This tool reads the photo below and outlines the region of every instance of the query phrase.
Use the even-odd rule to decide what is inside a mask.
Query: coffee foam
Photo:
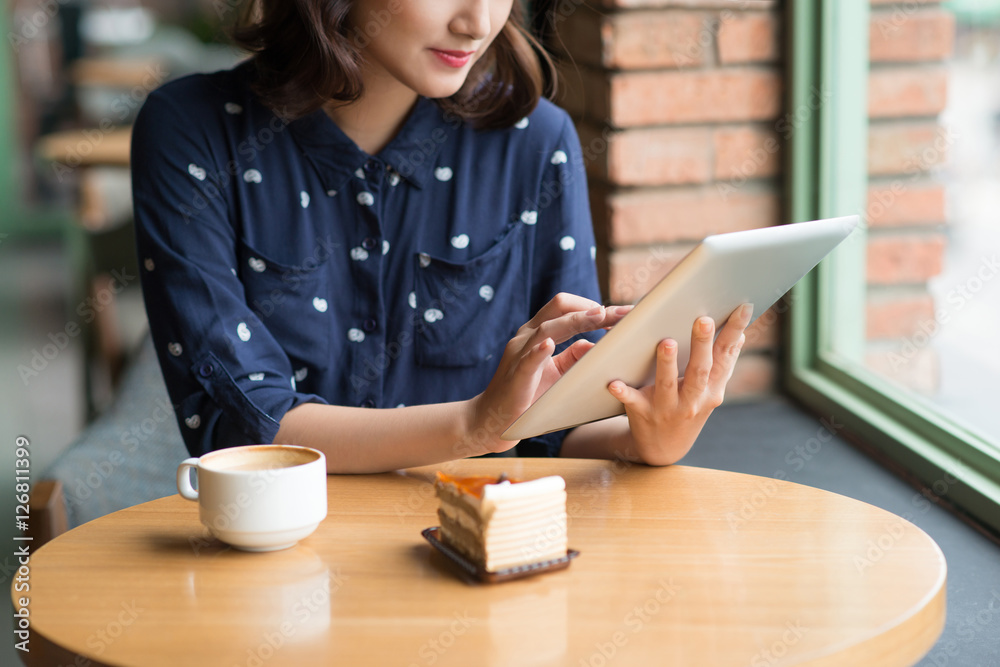
[[[303,448],[278,445],[261,445],[218,450],[202,457],[199,465],[207,470],[220,471],[239,471],[272,470],[294,467],[311,463],[319,459],[319,453]]]

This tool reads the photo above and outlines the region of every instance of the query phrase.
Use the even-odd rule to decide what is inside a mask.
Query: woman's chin
[[[433,99],[446,98],[450,97],[457,93],[465,82],[465,76],[450,77],[446,80],[426,81],[415,90],[421,96]]]

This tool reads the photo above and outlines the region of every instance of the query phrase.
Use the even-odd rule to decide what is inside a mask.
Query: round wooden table
[[[913,524],[868,504],[806,486],[740,474],[687,467],[651,468],[619,462],[554,459],[480,459],[378,475],[329,477],[329,516],[315,533],[292,549],[271,553],[243,553],[216,542],[198,522],[196,505],[173,496],[124,510],[72,530],[40,549],[31,560],[31,650],[27,664],[202,665],[260,667],[264,665],[567,665],[589,667],[609,665],[852,665],[912,665],[932,647],[944,625],[946,564],[938,545]],[[460,474],[506,473],[523,479],[561,473],[568,483],[569,545],[582,553],[567,570],[495,585],[469,583],[419,535],[423,528],[438,524],[431,480],[437,468]]]

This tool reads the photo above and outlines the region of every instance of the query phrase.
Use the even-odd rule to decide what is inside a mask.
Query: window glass
[[[1000,378],[1000,84],[1000,0],[956,0],[938,7],[915,3],[872,7],[870,40],[868,241],[865,364],[872,370],[928,400],[950,417],[995,440],[1000,440],[1000,410],[996,409]]]

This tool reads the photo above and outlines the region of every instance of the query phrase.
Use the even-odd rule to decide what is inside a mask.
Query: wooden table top
[[[31,651],[28,664],[72,664],[76,653],[98,664],[133,665],[563,665],[599,667],[603,665],[878,665],[912,665],[932,647],[944,625],[946,565],[940,548],[915,525],[871,505],[811,487],[746,475],[680,466],[653,468],[616,462],[556,459],[480,459],[378,475],[329,477],[329,515],[317,532],[290,550],[263,554],[238,552],[212,539],[198,521],[196,504],[173,496],[120,511],[70,531],[40,549],[31,560]],[[567,570],[496,585],[466,584],[419,533],[438,522],[431,481],[437,468],[460,474],[510,474],[524,479],[559,473],[567,480],[570,546],[582,552]]]

